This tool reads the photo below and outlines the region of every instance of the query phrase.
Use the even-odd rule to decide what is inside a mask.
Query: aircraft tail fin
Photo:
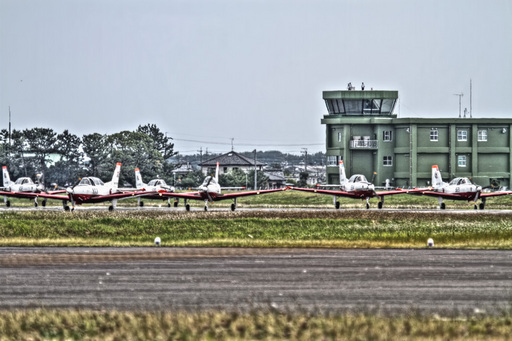
[[[111,183],[112,183],[112,192],[118,191],[117,190],[118,188],[120,175],[121,163],[117,163],[115,168]]]
[[[219,180],[219,162],[217,162],[216,167],[215,180],[216,178],[217,184]]]
[[[438,187],[442,185],[443,183],[441,175],[441,173],[439,170],[439,169],[438,165],[433,165],[432,168],[432,182],[431,184],[433,188]]]
[[[344,184],[347,180],[346,173],[345,174],[345,169],[343,161],[340,161],[339,164],[339,173],[340,185]]]
[[[135,170],[135,177],[136,187],[137,189],[141,189],[144,188],[144,184],[142,179],[141,176],[140,170],[141,169],[137,168]]]
[[[10,179],[9,173],[7,169],[7,166],[3,166],[2,168],[3,178],[3,186],[5,187],[9,187],[12,183]]]

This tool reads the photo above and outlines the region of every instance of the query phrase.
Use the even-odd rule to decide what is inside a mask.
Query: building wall
[[[322,121],[326,126],[327,181],[332,184],[339,183],[338,168],[338,160],[344,160],[348,176],[357,173],[364,174],[368,179],[372,179],[376,171],[374,182],[377,186],[384,185],[388,178],[393,186],[404,187],[425,186],[430,185],[432,165],[438,165],[445,180],[460,176],[471,177],[478,185],[487,186],[493,181],[498,180],[501,186],[510,186],[510,174],[512,167],[511,149],[512,143],[512,119],[439,119],[380,117],[341,117],[341,115],[326,115]],[[375,142],[366,144],[362,142],[354,144],[354,136],[366,137]],[[391,141],[385,141],[385,132],[392,135]],[[481,131],[486,131],[486,141],[482,140]]]

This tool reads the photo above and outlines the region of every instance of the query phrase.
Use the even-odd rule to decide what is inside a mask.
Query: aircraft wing
[[[332,195],[342,197],[356,198],[360,198],[362,197],[356,193],[358,192],[349,192],[337,190],[330,190],[303,188],[296,187],[292,187],[291,189],[301,191],[313,193],[317,193],[321,194]]]
[[[385,196],[389,195],[404,194],[408,193],[411,191],[415,191],[413,190],[407,190],[401,189],[398,189],[394,190],[386,191],[376,192],[377,197],[378,196]]]
[[[511,195],[512,193],[511,191],[505,191],[503,192],[481,192],[479,196],[481,198],[491,197],[496,196]]]
[[[260,190],[256,191],[252,191],[238,192],[221,194],[214,198],[214,201],[230,199],[241,197],[257,195],[270,193],[275,192],[284,191],[288,189],[287,187],[280,189]]]
[[[253,191],[239,192],[220,194],[212,197],[213,201],[217,201],[237,198],[239,197],[250,196],[269,193],[283,191],[288,188],[278,189],[265,190]],[[193,200],[204,200],[207,198],[206,193],[198,192],[179,193],[171,192],[165,192],[159,194],[163,197],[183,198]]]
[[[0,191],[0,196],[12,197],[19,198],[29,198],[27,199],[35,198],[39,198],[52,199],[65,201],[69,199],[67,195],[66,196],[53,194],[49,194],[42,192],[38,193],[34,192],[12,192]]]
[[[97,203],[106,201],[126,199],[130,198],[139,197],[159,195],[160,193],[157,191],[127,191],[123,192],[118,192],[106,195],[99,195],[90,197],[83,203]]]

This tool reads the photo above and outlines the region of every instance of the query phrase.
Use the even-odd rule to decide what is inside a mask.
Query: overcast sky
[[[512,117],[512,0],[420,0],[257,1],[249,0],[139,0],[0,0],[0,128],[7,128],[9,105],[12,112],[13,129],[23,129],[37,127],[51,128],[60,133],[65,129],[80,136],[96,132],[109,134],[125,130],[135,130],[139,124],[154,123],[175,140],[176,150],[183,154],[195,153],[200,147],[215,152],[229,152],[232,137],[237,151],[278,149],[285,152],[299,153],[303,147],[312,152],[325,150],[325,127],[319,122],[326,113],[322,90],[344,90],[349,81],[358,86],[363,80],[368,88],[399,90],[400,102],[394,110],[401,117],[458,117],[458,93],[464,93],[462,108],[469,107],[469,82],[473,81],[473,117]]]

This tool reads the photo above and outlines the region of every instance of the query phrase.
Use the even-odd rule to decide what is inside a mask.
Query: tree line
[[[159,177],[172,184],[172,170],[176,166],[165,161],[175,155],[174,144],[171,137],[167,137],[155,124],[139,125],[135,131],[122,131],[111,135],[95,133],[80,137],[65,130],[60,134],[49,128],[36,128],[21,130],[14,130],[10,133],[5,129],[0,130],[0,164],[8,167],[12,180],[24,176],[34,178],[36,174],[43,173],[45,185],[56,183],[61,186],[67,186],[75,184],[81,176],[95,176],[110,182],[116,162],[121,162],[120,186],[127,184],[134,185],[134,169],[138,167],[146,182],[153,178]]]

